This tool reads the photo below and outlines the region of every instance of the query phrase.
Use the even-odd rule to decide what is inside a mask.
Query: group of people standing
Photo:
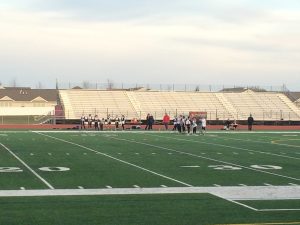
[[[101,118],[97,115],[94,116],[94,117],[90,114],[87,116],[82,115],[80,121],[80,129],[90,129],[94,127],[95,130],[102,131],[104,130],[104,125],[106,124],[110,125],[113,124],[115,125],[115,129],[118,130],[121,125],[123,131],[125,128],[125,122],[126,120],[124,115],[123,115],[120,117],[116,116],[115,118],[112,118],[109,114],[105,120],[105,118]]]
[[[183,115],[178,115],[180,116],[175,116],[175,118],[173,120],[173,125],[174,125],[172,130],[174,131],[178,131],[180,133],[185,133],[190,134],[192,130],[193,135],[197,133],[197,128],[199,127],[202,135],[203,134],[204,135],[206,131],[206,127],[207,123],[205,118],[203,117],[202,117],[197,120],[197,118],[192,118],[188,116],[187,117]],[[166,130],[168,130],[168,126],[170,123],[170,118],[167,112],[163,118],[163,123],[165,127]]]

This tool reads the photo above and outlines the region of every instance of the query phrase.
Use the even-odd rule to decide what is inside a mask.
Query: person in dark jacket
[[[250,116],[248,118],[248,130],[251,131],[252,131],[252,127],[254,122],[254,119],[250,113]]]
[[[152,127],[154,123],[154,118],[152,114],[149,116],[149,123],[148,130],[152,130],[153,128]]]
[[[148,130],[149,128],[150,122],[149,124],[150,120],[150,114],[148,113],[146,117],[146,123],[145,130]]]

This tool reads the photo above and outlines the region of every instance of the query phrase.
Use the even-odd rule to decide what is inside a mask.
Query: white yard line
[[[192,185],[167,176],[153,171],[137,165],[120,159],[109,155],[104,153],[90,148],[79,144],[62,139],[58,138],[48,135],[38,132],[33,132],[40,135],[46,136],[55,140],[57,140],[63,142],[79,147],[90,151],[114,160],[128,165],[139,169],[147,172],[164,178],[175,182],[181,184],[185,186],[192,187]]]
[[[212,145],[220,147],[235,149],[241,150],[243,151],[259,153],[269,155],[285,158],[296,159],[296,160],[300,160],[300,158],[296,157],[289,156],[285,155],[277,154],[268,152],[260,151],[244,148],[232,146],[221,144],[214,143],[210,142],[206,142],[202,140],[201,141],[197,141],[189,139],[185,139],[169,137],[165,137],[158,135],[148,134],[151,136],[159,137],[161,138],[177,140],[189,142],[199,143],[203,144]]]
[[[15,154],[7,147],[4,144],[0,143],[1,146],[5,149],[14,157],[21,163],[32,173],[47,186],[51,189],[54,189],[54,187],[48,182],[38,174],[27,164]]]
[[[194,154],[193,153],[185,152],[169,148],[151,144],[146,143],[142,142],[134,141],[122,138],[110,137],[109,138],[116,140],[129,142],[143,145],[160,149],[170,151],[176,152],[182,154],[188,155],[194,157],[200,158],[211,161],[215,162],[222,163],[233,166],[235,166],[246,169],[254,171],[261,173],[263,173],[275,176],[289,179],[293,180],[300,181],[300,179],[292,177],[274,173],[257,169],[241,165],[224,161],[211,158]],[[157,136],[163,138],[165,137]]]
[[[300,211],[300,208],[297,209],[297,208],[293,209],[259,209],[256,211],[263,212],[269,212],[284,211]]]

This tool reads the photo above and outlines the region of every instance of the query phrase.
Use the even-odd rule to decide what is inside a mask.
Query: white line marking
[[[141,153],[136,153],[134,154],[139,155]]]
[[[300,208],[297,209],[297,208],[293,209],[260,209],[256,211],[263,212],[269,212],[284,211],[300,211]]]
[[[164,178],[189,187],[191,187],[193,186],[189,184],[178,180],[164,175],[153,171],[137,165],[123,160],[117,158],[101,152],[79,144],[62,139],[54,137],[38,132],[33,132],[40,135],[46,136],[55,140],[56,140],[70,144],[93,152],[101,154],[101,155],[109,158],[114,160],[128,165],[139,169],[150,173]],[[112,138],[114,137],[110,137],[108,138]]]
[[[239,155],[239,153],[233,152],[234,155]]]
[[[152,155],[156,155],[156,153],[151,153]]]
[[[264,183],[264,185],[269,186],[273,186],[273,185],[266,183]]]
[[[218,196],[218,197],[230,202],[244,207],[250,209],[254,211],[258,211],[258,209],[252,207],[247,205],[234,200],[225,198]]]
[[[168,187],[165,185],[161,185],[161,187],[166,188]]]
[[[51,154],[53,153],[48,153],[49,156],[53,155]]]
[[[224,153],[219,153],[219,152],[216,154],[221,155]]]
[[[243,184],[239,184],[239,186],[247,187],[247,185]]]
[[[27,190],[23,187],[20,187],[21,190]]]
[[[34,154],[32,153],[29,154],[32,156],[34,156]]]
[[[216,187],[221,187],[221,185],[216,184],[212,184]]]
[[[132,186],[135,188],[140,188],[140,186],[136,185]]]
[[[287,184],[294,186],[298,186],[298,184],[290,183]]]
[[[79,189],[85,189],[81,186],[78,186]]]
[[[65,154],[69,156],[70,154],[71,153],[67,153]]]
[[[107,188],[99,189],[58,189],[52,190],[48,189],[40,190],[28,190],[24,191],[16,190],[0,190],[0,197],[25,196],[55,196],[86,195],[115,195],[148,194],[180,194],[207,193],[227,199],[238,201],[246,200],[250,201],[265,200],[300,200],[300,187],[292,186],[274,186],[270,187],[264,186],[255,186],[241,187],[237,186],[233,187],[178,187],[156,188],[111,188],[111,186],[107,186]]]
[[[254,171],[271,175],[280,177],[287,178],[293,180],[300,181],[300,179],[283,175],[270,172],[257,169],[241,165],[235,163],[231,163],[224,161],[202,156],[198,155],[192,153],[184,152],[177,150],[160,146],[150,144],[136,141],[133,141],[126,139],[117,138],[113,137],[109,137],[112,139],[123,141],[125,141],[139,144],[148,146],[153,147],[164,150],[176,152],[181,154],[185,154],[190,156],[195,157],[201,158],[207,160],[225,164],[235,166],[246,169]],[[181,139],[176,139],[179,140]],[[161,137],[160,135],[159,137]]]
[[[20,162],[31,172],[40,180],[47,186],[51,189],[54,189],[54,187],[43,178],[37,173],[28,165],[22,160],[14,153],[11,150],[1,143],[0,144],[4,149],[5,149]]]
[[[186,168],[199,168],[201,166],[196,165],[194,166],[181,166],[179,167]]]

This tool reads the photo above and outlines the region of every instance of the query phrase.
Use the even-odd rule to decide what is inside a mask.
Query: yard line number
[[[63,167],[43,167],[39,168],[40,171],[51,172],[63,172],[71,170],[69,169],[71,168]],[[0,173],[10,173],[23,172],[23,170],[21,168],[17,167],[0,167]]]

